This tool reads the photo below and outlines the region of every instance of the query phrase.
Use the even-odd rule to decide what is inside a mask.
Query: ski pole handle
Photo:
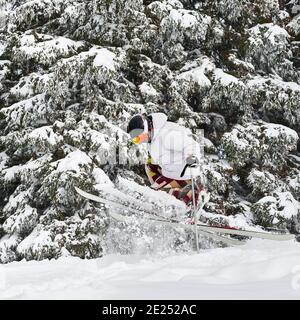
[[[188,166],[188,164],[186,164],[183,170],[180,175],[181,178],[185,173],[186,170]]]

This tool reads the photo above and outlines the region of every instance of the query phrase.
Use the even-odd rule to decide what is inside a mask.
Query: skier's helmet
[[[128,132],[133,140],[135,138],[137,137],[143,133],[148,131],[147,121],[144,116],[140,115],[134,115],[130,120],[128,124],[127,130],[127,134]]]

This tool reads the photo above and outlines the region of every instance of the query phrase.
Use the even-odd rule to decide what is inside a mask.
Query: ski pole
[[[196,207],[195,192],[195,188],[194,186],[195,180],[192,173],[192,192],[193,206],[194,216],[195,228],[196,246],[198,254],[199,252],[199,241],[197,225],[198,224],[198,220]]]

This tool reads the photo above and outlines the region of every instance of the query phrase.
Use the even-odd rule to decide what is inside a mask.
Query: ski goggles
[[[141,129],[134,129],[129,133],[131,137],[131,139],[134,144],[138,144],[143,142],[147,140],[148,134],[148,133]]]

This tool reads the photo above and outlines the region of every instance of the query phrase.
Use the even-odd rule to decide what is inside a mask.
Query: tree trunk
[[[283,10],[285,5],[285,0],[279,0],[279,6],[280,10]]]

